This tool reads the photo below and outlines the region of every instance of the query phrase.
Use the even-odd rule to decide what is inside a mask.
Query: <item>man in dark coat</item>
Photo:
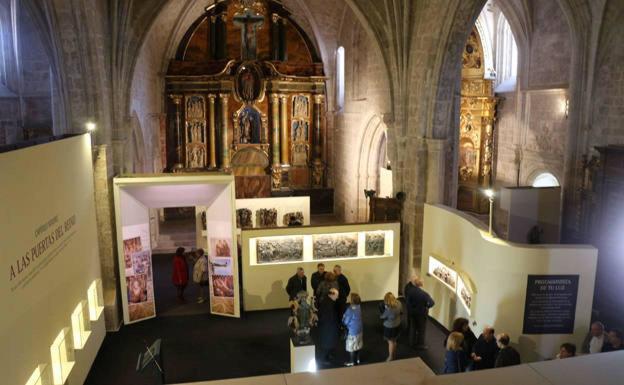
[[[314,293],[316,293],[319,285],[324,279],[325,273],[325,265],[322,263],[318,263],[317,266],[317,271],[312,274],[311,279],[311,285]]]
[[[296,274],[291,277],[288,281],[286,288],[286,292],[287,292],[289,296],[289,300],[294,300],[300,291],[307,291],[307,277],[305,276],[303,268],[299,267],[298,266]]]
[[[340,320],[346,309],[347,299],[351,291],[348,279],[342,272],[340,265],[335,265],[333,271],[336,276],[336,280],[338,284],[339,296],[336,302],[337,303],[338,313]]]
[[[517,350],[510,346],[509,347],[510,338],[507,334],[503,333],[497,336],[497,340],[498,346],[500,350],[497,356],[494,367],[496,368],[517,365],[521,364],[520,356]]]
[[[423,283],[419,277],[413,276],[411,280],[406,286],[404,292],[407,307],[409,334],[409,344],[419,349],[426,349],[424,341],[429,308],[433,307],[435,303],[429,294],[422,289]]]
[[[339,293],[335,288],[331,288],[328,295],[320,299],[320,303],[318,313],[318,323],[319,339],[318,343],[321,361],[326,365],[330,364],[334,350],[339,340],[339,327],[340,325],[336,307],[336,300],[338,299]]]
[[[471,356],[473,363],[473,369],[478,370],[494,368],[496,359],[499,349],[496,340],[493,327],[486,326],[474,346]]]

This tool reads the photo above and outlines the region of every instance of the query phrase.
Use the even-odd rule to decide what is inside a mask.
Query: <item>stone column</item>
[[[169,96],[172,100],[175,106],[175,122],[176,144],[176,162],[173,167],[175,169],[180,169],[184,168],[183,163],[182,132],[181,134],[182,127],[182,123],[181,104],[183,96],[178,94],[173,94]]]
[[[446,168],[445,161],[447,140],[441,139],[425,138],[427,153],[427,165],[426,176],[427,180],[426,189],[426,202],[431,204],[440,203],[444,203],[445,187],[445,170]]]
[[[281,115],[281,120],[280,124],[281,126],[281,160],[282,166],[289,167],[290,159],[290,154],[288,132],[288,116],[287,111],[288,103],[288,99],[287,95],[280,95]]]
[[[272,135],[271,140],[272,160],[272,164],[271,168],[272,172],[272,188],[277,189],[281,188],[281,176],[280,153],[280,132],[279,95],[274,93],[270,95],[271,101],[271,107]]]
[[[209,167],[214,170],[217,166],[216,159],[216,127],[215,104],[215,95],[210,94],[208,95],[209,101],[209,116],[208,120],[209,124]]]
[[[229,143],[228,139],[229,121],[229,107],[228,109],[229,94],[219,94],[220,99],[221,115],[221,139],[222,153],[221,168],[225,171],[230,171],[230,162]]]
[[[323,179],[324,169],[322,157],[323,142],[322,134],[322,111],[324,96],[322,95],[314,95],[313,122],[314,137],[313,150],[312,186],[318,188],[323,187]]]

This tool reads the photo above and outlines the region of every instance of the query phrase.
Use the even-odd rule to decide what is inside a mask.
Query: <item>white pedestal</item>
[[[290,361],[291,373],[308,372],[312,372],[316,371],[315,350],[315,345],[313,344],[297,346],[293,343],[292,339],[290,339]]]

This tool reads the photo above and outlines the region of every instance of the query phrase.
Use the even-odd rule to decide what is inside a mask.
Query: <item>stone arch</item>
[[[373,115],[366,120],[366,123],[359,146],[359,154],[357,166],[357,219],[359,221],[366,221],[366,205],[367,203],[364,194],[364,189],[376,189],[379,176],[379,159],[381,146],[385,141],[387,137],[387,128],[381,115]]]

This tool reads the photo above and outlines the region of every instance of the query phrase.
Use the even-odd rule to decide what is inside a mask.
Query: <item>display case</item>
[[[102,284],[101,279],[97,279],[92,282],[87,291],[88,299],[89,321],[97,321],[101,315],[104,309],[103,302],[103,295]]]
[[[471,315],[472,311],[471,311],[473,299],[473,292],[466,283],[466,281],[462,277],[460,273],[457,282],[457,295],[460,301],[466,310],[469,316]]]
[[[75,349],[82,349],[85,345],[88,338],[90,334],[90,325],[87,305],[87,301],[81,301],[76,307],[73,312],[71,316],[71,320],[73,341],[73,345]]]
[[[63,385],[67,379],[75,363],[74,354],[71,337],[70,328],[63,328],[60,332],[50,347],[52,368],[53,381],[54,385]]]
[[[52,385],[52,380],[50,370],[50,366],[48,365],[42,364],[37,366],[30,377],[24,385]]]
[[[260,229],[243,230],[241,236],[243,259],[243,282],[245,310],[264,310],[288,307],[288,298],[284,290],[286,283],[299,267],[303,268],[309,280],[311,275],[317,268],[317,263],[324,263],[327,271],[332,270],[335,265],[340,265],[351,286],[352,292],[357,292],[364,301],[381,300],[386,292],[398,293],[398,266],[400,238],[400,223],[396,222],[376,223]],[[309,295],[314,295],[308,282]]]
[[[308,262],[320,262],[330,260],[390,257],[394,256],[393,230],[376,230],[372,231],[346,232],[338,232],[314,234],[248,237],[250,257],[251,265]]]
[[[428,271],[429,275],[430,275],[438,280],[455,293],[457,286],[457,272],[446,264],[438,259],[430,255],[429,260],[429,267]]]

